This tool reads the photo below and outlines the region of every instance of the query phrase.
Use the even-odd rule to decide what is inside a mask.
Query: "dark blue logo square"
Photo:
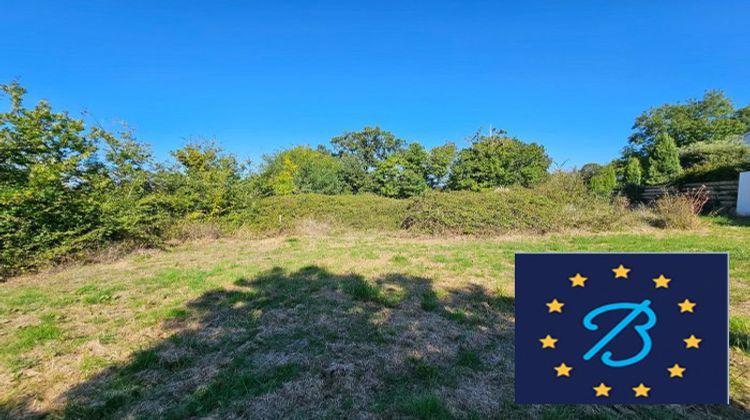
[[[713,253],[666,253],[586,254],[518,253],[516,257],[516,284],[515,369],[516,399],[517,403],[598,403],[603,404],[728,403],[728,255]]]

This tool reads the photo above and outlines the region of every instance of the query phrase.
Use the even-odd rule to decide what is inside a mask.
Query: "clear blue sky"
[[[0,19],[0,82],[18,79],[30,90],[30,99],[48,98],[57,109],[87,110],[106,125],[122,119],[134,128],[139,138],[151,144],[160,159],[192,137],[214,137],[227,150],[257,161],[261,155],[295,144],[323,144],[335,135],[367,125],[379,125],[408,140],[418,140],[430,147],[451,139],[459,144],[479,127],[498,126],[521,138],[543,143],[555,160],[568,166],[613,159],[624,145],[634,118],[647,107],[701,96],[705,89],[723,89],[740,105],[750,104],[750,1],[454,1],[289,2],[205,1],[5,1]]]

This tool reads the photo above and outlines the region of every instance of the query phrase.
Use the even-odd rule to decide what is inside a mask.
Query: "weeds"
[[[698,228],[701,224],[699,216],[710,199],[709,191],[704,186],[698,188],[692,189],[685,193],[668,193],[656,200],[654,204],[654,212],[656,216],[656,225],[663,228],[688,230]]]

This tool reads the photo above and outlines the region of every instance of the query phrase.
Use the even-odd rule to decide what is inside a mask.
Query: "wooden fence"
[[[640,194],[641,201],[650,202],[667,193],[686,193],[704,187],[706,188],[708,194],[709,200],[708,206],[713,209],[731,212],[734,212],[736,208],[738,187],[739,181],[716,181],[718,182],[692,183],[688,183],[678,187],[665,185],[644,187]]]

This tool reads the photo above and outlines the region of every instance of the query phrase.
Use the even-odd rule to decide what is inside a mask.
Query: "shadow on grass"
[[[495,293],[473,284],[451,292],[434,288],[430,279],[394,273],[370,280],[356,274],[338,275],[313,265],[290,273],[277,267],[254,278],[237,278],[233,287],[210,291],[185,306],[178,316],[163,321],[171,335],[153,346],[134,353],[126,363],[106,369],[89,380],[66,391],[59,401],[59,410],[51,413],[34,412],[29,401],[18,401],[0,408],[0,417],[47,416],[66,418],[134,418],[237,417],[264,418],[295,417],[411,417],[420,418],[481,417],[523,418],[528,417],[577,418],[638,416],[653,417],[742,417],[748,414],[737,407],[525,406],[513,404],[513,298]]]
[[[714,218],[716,224],[723,226],[731,226],[750,227],[750,217],[732,216],[718,216]]]

